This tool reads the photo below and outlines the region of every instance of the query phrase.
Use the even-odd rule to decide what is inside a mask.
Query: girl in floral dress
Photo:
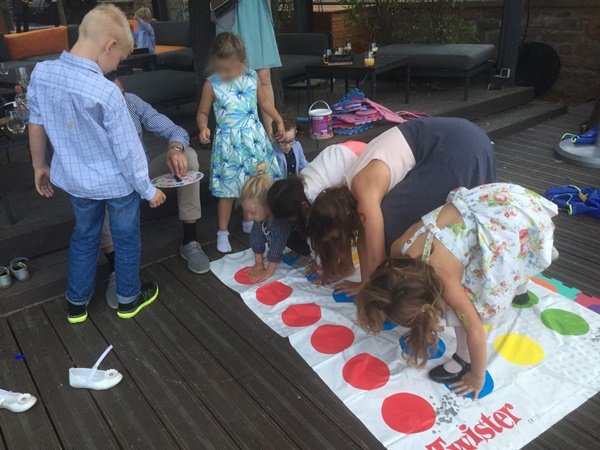
[[[516,185],[498,183],[480,186],[470,190],[460,188],[450,193],[447,204],[422,217],[421,221],[410,228],[392,245],[391,258],[380,264],[360,291],[356,299],[358,323],[366,330],[379,333],[386,318],[408,329],[405,342],[411,349],[410,361],[418,367],[423,367],[427,361],[428,349],[437,346],[437,333],[443,330],[438,320],[445,315],[446,324],[455,328],[458,348],[450,361],[431,370],[428,374],[433,381],[450,384],[461,397],[473,392],[475,400],[483,387],[487,363],[486,338],[483,326],[497,321],[516,295],[524,293],[528,280],[546,269],[551,263],[553,255],[553,218],[557,213],[556,206],[532,191]]]
[[[208,124],[208,116],[213,105],[217,126],[213,142],[212,163],[210,177],[210,188],[214,196],[219,197],[217,247],[220,252],[226,253],[231,251],[228,228],[233,204],[246,180],[253,175],[258,163],[263,162],[267,163],[269,176],[276,180],[280,178],[280,171],[272,146],[258,115],[258,107],[276,122],[278,130],[284,130],[283,121],[272,101],[268,99],[257,79],[256,71],[247,69],[246,62],[246,52],[243,42],[236,34],[225,32],[217,35],[211,48],[211,67],[214,72],[205,83],[203,88],[197,116],[197,121],[200,132],[200,141],[205,144],[210,143],[211,134]],[[246,232],[250,232],[253,222],[245,217],[243,225]],[[276,141],[283,136],[275,136]]]

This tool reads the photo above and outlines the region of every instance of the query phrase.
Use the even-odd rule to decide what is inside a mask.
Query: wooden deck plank
[[[103,414],[108,419],[108,423],[120,445],[126,448],[156,448],[161,449],[176,448],[175,444],[164,425],[151,406],[154,399],[145,399],[133,382],[122,362],[111,351],[102,364],[102,369],[116,369],[125,376],[118,386],[105,392],[89,391]],[[65,317],[65,303],[63,299],[57,299],[44,305],[44,309],[50,321],[77,367],[92,367],[98,358],[109,345],[92,322],[88,320],[84,323],[74,326],[67,323]]]
[[[196,338],[172,314],[161,302],[155,302],[147,309],[143,320],[137,321],[145,332],[181,375],[184,381],[213,413],[223,428],[232,430],[232,438],[240,448],[253,449],[289,449],[297,447],[294,443],[280,428],[276,419],[267,416],[260,402],[256,401],[220,364]],[[190,298],[186,298],[190,306],[199,301],[188,293],[184,293]],[[169,303],[172,298],[171,292],[163,290],[163,297],[167,296]],[[143,272],[151,277],[156,274]],[[165,284],[161,281],[161,287]]]
[[[88,390],[70,388],[68,370],[72,365],[72,361],[41,307],[35,307],[11,316],[8,320],[21,349],[27,360],[28,366],[60,439],[66,449],[118,449],[119,445]]]
[[[14,356],[22,353],[13,336],[7,321],[0,320],[0,349],[3,361],[0,365],[0,377],[2,389],[31,394],[38,398],[37,404],[25,414],[17,414],[5,409],[0,409],[0,428],[3,438],[0,442],[1,446],[10,450],[29,449],[56,449],[62,447],[44,404],[44,399],[40,396],[28,370],[28,359],[14,360]]]
[[[137,320],[118,320],[116,313],[107,307],[103,298],[95,297],[92,301],[90,309],[90,318],[101,332],[105,339],[113,345],[116,356],[125,363],[127,374],[152,405],[154,410],[179,446],[186,448],[219,449],[236,448],[227,432],[218,424],[210,411],[199,401],[180,375],[144,332],[136,321],[144,320],[143,311]]]
[[[247,364],[254,366],[259,362],[256,375],[276,371],[289,382],[282,385],[279,377],[273,374],[273,381],[281,386],[272,385],[272,395],[279,400],[271,406],[276,408],[297,404],[294,410],[304,411],[295,418],[304,421],[312,414],[312,419],[316,420],[324,416],[329,419],[313,423],[312,437],[331,440],[329,446],[336,442],[343,447],[357,445],[363,448],[381,448],[383,447],[316,375],[306,363],[291,347],[288,341],[280,337],[252,313],[240,313],[247,310],[237,293],[224,288],[223,284],[211,273],[199,277],[186,270],[182,262],[176,259],[170,259],[163,262],[163,266],[170,272],[226,323],[244,339],[233,346],[237,335],[228,336],[227,342],[217,340],[213,355],[223,357],[230,357],[231,352],[235,352]],[[169,308],[181,307],[180,313],[174,312],[183,323],[189,324],[190,330],[206,330],[212,328],[217,332],[216,325],[207,323],[202,303],[191,310],[185,307],[185,302],[172,297],[170,302],[165,305]],[[256,384],[259,378],[249,377],[249,389],[257,390],[262,388]],[[306,398],[313,404],[308,407],[297,402]],[[245,354],[249,351],[261,357],[250,358]],[[203,335],[203,341],[208,347],[208,339],[215,337]],[[151,271],[159,275],[159,269],[152,266]],[[298,392],[290,400],[286,399],[294,391]],[[284,416],[289,414],[284,407]],[[241,364],[232,360],[231,364]],[[168,281],[167,288],[173,284]]]

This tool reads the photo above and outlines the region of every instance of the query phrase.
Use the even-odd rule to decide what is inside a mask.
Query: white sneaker
[[[0,409],[7,409],[13,412],[23,412],[28,410],[37,402],[37,398],[27,393],[24,394],[15,392],[7,391],[0,389]]]
[[[112,349],[112,344],[105,351],[92,368],[69,368],[69,383],[74,388],[80,388],[98,390],[105,390],[113,387],[119,383],[123,377],[117,370],[113,369],[105,371],[98,369],[99,365]]]

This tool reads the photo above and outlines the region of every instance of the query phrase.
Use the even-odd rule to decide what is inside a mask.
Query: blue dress
[[[251,69],[257,70],[278,67],[282,66],[277,45],[270,8],[270,2],[267,0],[241,0],[237,8],[234,23],[231,30],[225,30],[217,25],[217,33],[225,31],[230,31],[241,37],[244,42],[246,48],[248,65]]]
[[[251,70],[246,72],[240,77],[232,81],[226,82],[214,75],[208,79],[212,86],[216,98],[214,108],[217,124],[213,145],[210,186],[213,195],[222,198],[237,198],[243,185],[249,177],[255,174],[256,165],[261,162],[266,162],[269,168],[269,175],[276,180],[281,178],[278,164],[270,142],[258,115],[257,90],[257,75],[255,71]]]

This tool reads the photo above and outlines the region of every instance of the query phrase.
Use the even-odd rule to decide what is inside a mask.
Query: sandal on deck
[[[1,266],[0,267],[0,289],[6,289],[10,288],[12,284],[12,280],[9,269],[7,267]]]
[[[69,368],[69,382],[71,387],[98,390],[104,390],[112,388],[122,380],[123,376],[117,370],[113,369],[107,370],[108,371],[98,369],[99,365],[112,349],[112,344],[105,351],[92,368]]]
[[[0,389],[0,408],[9,410],[13,412],[23,412],[28,410],[37,402],[37,398],[27,393],[24,394],[15,392],[7,391]]]
[[[10,272],[14,278],[22,282],[26,281],[30,279],[30,274],[26,264],[24,263],[29,260],[24,257],[19,257],[14,259],[10,262],[9,267]]]

